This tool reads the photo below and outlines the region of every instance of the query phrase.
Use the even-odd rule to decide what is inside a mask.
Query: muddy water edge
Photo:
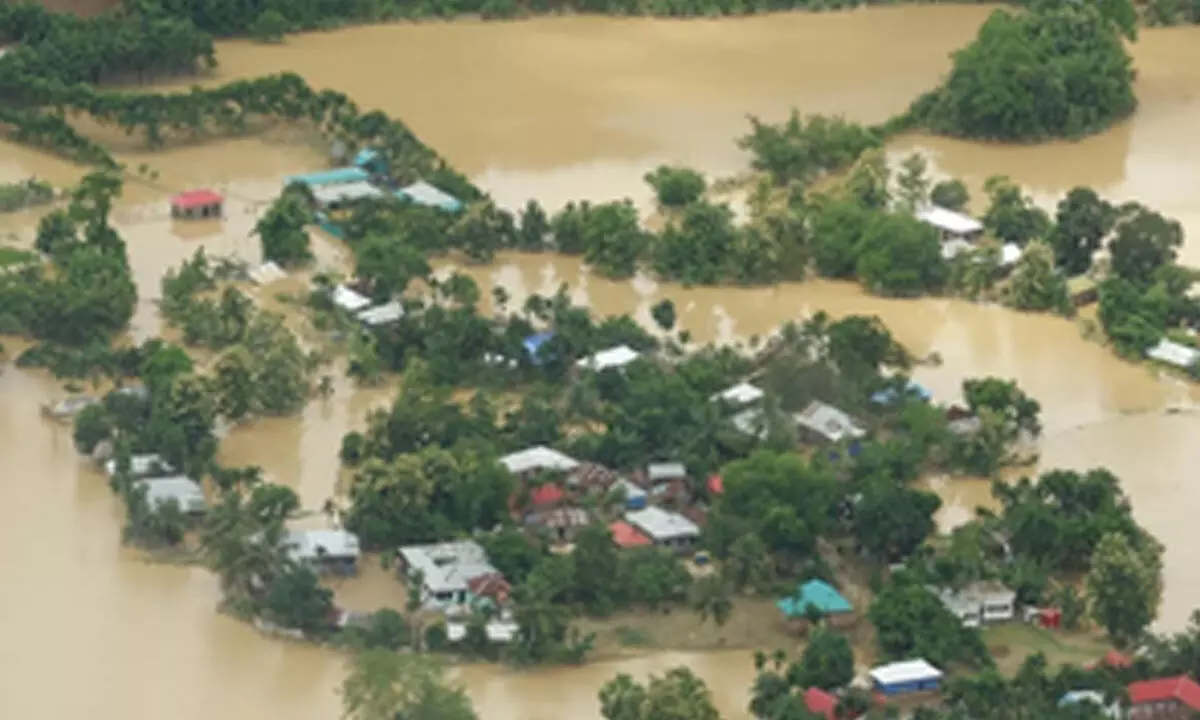
[[[792,107],[873,122],[896,112],[948,68],[947,53],[966,42],[989,11],[979,7],[902,7],[834,14],[682,21],[569,18],[494,24],[471,22],[372,27],[292,38],[277,48],[238,42],[221,44],[218,82],[286,69],[406,120],[418,134],[510,207],[532,196],[553,208],[572,198],[646,197],[640,175],[661,162],[685,162],[717,175],[738,171],[744,162],[731,140],[744,130],[746,112],[776,119]],[[120,547],[121,509],[99,476],[74,455],[68,430],[41,422],[38,404],[63,393],[56,382],[9,367],[0,374],[0,492],[3,588],[0,592],[0,717],[201,718],[240,720],[272,715],[317,720],[337,717],[341,662],[332,652],[270,640],[214,611],[219,589],[205,570],[151,565]],[[811,311],[878,314],[915,353],[937,350],[946,362],[917,375],[941,397],[951,396],[964,376],[993,374],[1015,378],[1045,406],[1044,466],[1108,466],[1124,479],[1139,516],[1167,545],[1167,590],[1161,625],[1176,628],[1200,601],[1200,574],[1188,560],[1190,507],[1200,504],[1200,491],[1184,480],[1200,460],[1198,417],[1163,410],[1191,398],[1191,391],[1113,357],[1066,321],[947,300],[887,301],[868,297],[849,285],[816,282],[757,289],[685,289],[644,278],[618,284],[591,276],[571,258],[503,256],[492,267],[468,269],[485,291],[502,284],[515,299],[568,282],[576,298],[601,313],[629,313],[647,322],[653,301],[671,296],[680,310],[680,323],[701,340],[734,341],[762,333]],[[1145,31],[1135,50],[1142,108],[1132,121],[1085,142],[1012,150],[910,136],[894,143],[894,153],[923,149],[942,172],[959,176],[975,190],[992,173],[1007,173],[1048,203],[1074,184],[1087,184],[1116,199],[1137,199],[1180,219],[1195,238],[1200,230],[1200,155],[1191,130],[1200,114],[1200,30]],[[249,228],[286,174],[319,166],[325,159],[301,137],[282,132],[149,154],[128,148],[120,158],[131,165],[148,162],[162,174],[156,186],[131,184],[113,222],[127,239],[142,299],[132,333],[142,338],[160,331],[154,305],[160,275],[204,244],[210,252],[259,259]],[[667,654],[522,674],[484,666],[460,671],[486,720],[533,720],[596,716],[595,690],[617,671],[639,674],[687,662],[709,682],[723,713],[741,718],[752,669],[746,652]],[[272,480],[295,486],[307,507],[317,506],[332,492],[340,437],[388,397],[343,386],[331,399],[312,403],[298,419],[268,421],[237,430],[222,445],[227,461],[262,465]],[[197,186],[217,186],[230,195],[229,217],[221,224],[173,225],[164,210],[167,193]],[[35,175],[63,185],[84,171],[28,149],[0,143],[0,181]],[[374,568],[337,589],[341,601],[356,609],[402,602],[400,588]],[[933,480],[947,502],[943,521],[958,522],[988,494],[982,482]],[[29,243],[36,215],[0,217],[0,232]],[[343,249],[319,242],[320,262],[339,263]],[[1183,257],[1200,262],[1200,243],[1191,242]]]

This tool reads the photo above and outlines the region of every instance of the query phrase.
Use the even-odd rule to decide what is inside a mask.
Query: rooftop
[[[861,438],[867,433],[846,413],[828,404],[818,401],[813,401],[801,412],[794,415],[796,422],[833,442],[837,442],[849,438]]]
[[[711,400],[716,401],[721,400],[733,405],[747,405],[761,400],[765,395],[764,391],[749,383],[741,382],[726,389],[712,396]]]
[[[579,467],[579,463],[572,458],[556,450],[543,446],[535,446],[500,457],[499,462],[513,474],[520,474],[528,472],[546,470],[562,472],[570,471]]]
[[[344,285],[338,285],[333,290],[331,297],[332,302],[338,307],[348,312],[355,313],[368,308],[371,304],[370,299]]]
[[[333,559],[357,559],[360,553],[359,542],[357,536],[344,530],[336,529],[324,530],[299,530],[289,531],[287,541],[290,556],[295,560],[306,561],[326,558]]]
[[[805,704],[809,712],[825,718],[828,720],[834,720],[837,703],[837,699],[834,695],[819,688],[813,687],[805,690],[804,695]]]
[[[316,187],[312,189],[313,198],[320,204],[326,206],[334,204],[368,198],[382,197],[384,193],[378,188],[365,180],[354,181],[354,182],[331,184]]]
[[[138,482],[139,486],[145,488],[147,501],[152,509],[159,510],[166,502],[175,501],[184,513],[201,513],[207,509],[207,503],[201,486],[192,479],[181,476],[163,478],[145,479]]]
[[[1195,711],[1200,711],[1200,685],[1186,675],[1155,679],[1131,683],[1128,687],[1128,693],[1131,705],[1137,705],[1170,701],[1175,701],[1186,707]]]
[[[542,505],[551,505],[559,502],[564,498],[565,494],[564,489],[553,483],[546,483],[530,491],[530,504],[535,506]]]
[[[358,313],[357,318],[365,324],[371,327],[380,327],[399,321],[404,315],[404,309],[401,303],[395,299],[385,304],[369,308]]]
[[[687,477],[687,471],[684,463],[673,462],[669,463],[655,463],[647,466],[647,477],[651,482],[665,480],[681,479]]]
[[[794,595],[778,601],[777,606],[789,618],[804,617],[807,613],[811,606],[824,615],[842,614],[852,612],[853,606],[841,593],[828,583],[822,580],[814,579],[800,585]]]
[[[292,184],[303,184],[313,188],[325,185],[351,183],[369,180],[370,176],[368,172],[361,168],[355,167],[345,167],[287,177],[284,183],[285,187]]]
[[[889,387],[872,394],[871,399],[872,404],[887,405],[898,399],[899,394],[893,387]],[[916,397],[924,401],[928,401],[932,399],[932,393],[926,388],[915,381],[910,379],[906,384],[905,389],[905,393]]]
[[[1146,351],[1147,358],[1182,368],[1190,368],[1200,360],[1200,350],[1163,338],[1156,346]]]
[[[408,186],[397,191],[397,196],[406,198],[417,204],[453,212],[460,210],[463,204],[460,200],[432,185],[422,181]]]
[[[874,667],[869,672],[871,679],[878,684],[885,685],[940,679],[943,675],[942,671],[923,659],[907,660]]]
[[[164,476],[172,473],[176,470],[158,454],[142,454],[130,456],[130,472],[134,477],[141,478],[155,476]],[[108,460],[105,464],[105,472],[111,476],[117,473],[117,462],[115,458]]]
[[[489,562],[485,551],[474,541],[459,541],[436,544],[404,547],[398,552],[411,570],[419,570],[423,573],[425,586],[434,593],[467,591],[469,581],[479,576],[498,572]]]
[[[255,284],[260,286],[269,284],[285,278],[288,274],[273,261],[268,261],[249,272],[250,280]]]
[[[224,198],[221,194],[209,189],[198,189],[180,193],[172,197],[170,201],[172,206],[185,209],[190,209],[204,207],[219,204],[223,202]]]
[[[932,205],[915,213],[916,218],[940,230],[957,234],[968,234],[980,232],[984,229],[983,224],[970,216],[943,208],[936,205]]]
[[[608,526],[612,535],[614,543],[620,547],[629,547],[648,546],[652,544],[651,540],[635,528],[628,523],[621,521],[614,521]]]
[[[654,540],[663,541],[698,537],[700,533],[699,527],[693,522],[680,514],[652,506],[643,509],[627,512],[624,517],[627,522]]]
[[[598,372],[608,369],[623,367],[637,360],[642,355],[628,346],[622,345],[600,351],[588,357],[583,358],[576,362],[578,367]]]

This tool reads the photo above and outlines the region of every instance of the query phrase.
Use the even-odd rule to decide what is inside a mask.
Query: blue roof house
[[[923,401],[928,402],[933,398],[932,393],[922,385],[910,379],[907,384],[905,390],[905,394],[911,396],[916,397]],[[895,402],[898,398],[898,392],[893,388],[886,388],[873,394],[870,399],[872,403],[879,405],[887,405]]]
[[[530,359],[535,365],[540,363],[541,359],[540,353],[542,348],[555,334],[551,331],[545,331],[530,336],[524,339],[522,343]]]
[[[830,584],[822,580],[814,579],[799,586],[795,594],[777,601],[777,606],[788,619],[805,618],[811,607],[825,616],[844,615],[853,612],[853,605]]]
[[[364,148],[357,153],[353,161],[353,165],[374,174],[386,174],[388,169],[386,160],[377,150],[370,148]]]
[[[285,178],[285,186],[297,183],[303,184],[313,188],[328,185],[344,184],[369,181],[370,177],[368,172],[358,167],[344,167],[335,169],[293,176]]]
[[[874,691],[889,697],[913,693],[937,692],[940,688],[943,677],[942,671],[922,658],[878,666],[869,670]]]

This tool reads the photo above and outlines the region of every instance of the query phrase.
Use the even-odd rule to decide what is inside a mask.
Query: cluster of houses
[[[460,200],[424,181],[397,188],[393,187],[385,158],[376,150],[368,148],[358,152],[349,166],[289,177],[285,181],[285,187],[295,184],[306,186],[320,209],[325,212],[337,212],[353,201],[371,198],[380,199],[390,196],[420,205],[453,213],[458,212],[464,207]]]

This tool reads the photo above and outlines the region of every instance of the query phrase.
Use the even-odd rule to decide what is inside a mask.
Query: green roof
[[[826,615],[849,613],[854,609],[849,601],[828,583],[821,580],[812,580],[799,586],[795,595],[779,600],[776,606],[789,618],[802,617],[806,615],[810,606]]]

